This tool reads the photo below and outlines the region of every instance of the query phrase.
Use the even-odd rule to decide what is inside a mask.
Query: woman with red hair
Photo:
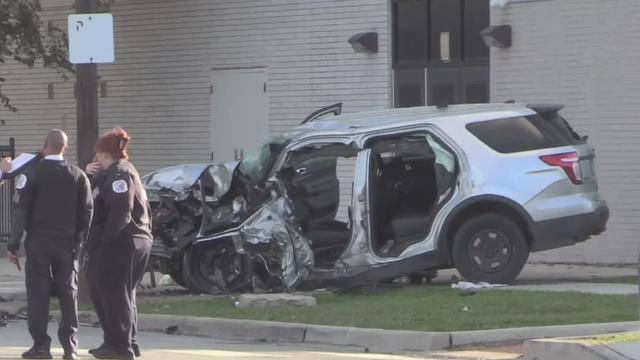
[[[99,347],[89,351],[97,359],[132,359],[140,354],[135,338],[137,310],[136,305],[136,288],[142,280],[147,265],[152,244],[151,225],[151,213],[146,193],[136,169],[128,160],[128,147],[131,139],[125,130],[117,128],[107,132],[98,139],[95,145],[95,162],[87,166],[87,173],[93,175],[92,183],[94,198],[94,217],[87,252],[89,257],[87,273],[90,295],[104,333],[104,343]]]

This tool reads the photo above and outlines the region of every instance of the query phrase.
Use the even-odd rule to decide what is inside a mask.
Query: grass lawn
[[[317,296],[318,306],[310,308],[252,309],[235,309],[232,299],[200,300],[146,304],[139,304],[139,312],[144,313],[189,315],[193,316],[308,323],[328,325],[391,329],[431,331],[479,330],[484,329],[588,323],[630,321],[638,320],[638,305],[636,296],[604,295],[589,295],[577,293],[522,292],[512,291],[486,291],[473,296],[461,296],[452,289],[440,287],[415,287],[395,290],[379,295],[326,294]]]

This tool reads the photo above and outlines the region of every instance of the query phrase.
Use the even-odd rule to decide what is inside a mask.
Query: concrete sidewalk
[[[24,275],[24,266],[25,258],[20,258],[23,271],[18,271],[15,265],[9,263],[5,257],[0,257],[0,299],[4,299],[11,298],[18,294],[25,294]]]
[[[9,262],[4,256],[0,256],[0,299],[9,299],[17,297],[23,297],[26,292],[24,281],[24,269],[26,260],[23,256],[20,259],[22,270],[18,271],[17,267]],[[143,281],[143,285],[148,286],[150,283],[150,277],[147,273]],[[156,280],[160,281],[160,276],[158,275]]]
[[[172,315],[139,314],[138,327],[140,331],[161,332],[169,332],[173,334],[214,338],[228,340],[254,341],[270,343],[300,343],[363,347],[378,352],[396,353],[409,352],[428,352],[481,343],[499,343],[544,338],[582,336],[592,336],[600,334],[640,330],[640,322],[635,321],[631,322],[550,326],[470,331],[436,332],[389,330],[370,328],[360,328],[268,321],[243,320]],[[85,322],[92,323],[98,320],[95,314],[90,312],[81,312],[81,318]],[[56,312],[54,316],[59,319],[60,314]]]
[[[525,291],[561,292],[576,292],[588,294],[613,295],[634,295],[638,294],[638,285],[637,285],[602,283],[576,282],[559,282],[561,283],[532,285],[516,285],[502,288],[502,287],[497,288],[494,290]]]
[[[537,291],[574,291],[597,294],[630,295],[638,293],[638,286],[634,284],[605,283],[608,280],[616,281],[620,278],[637,278],[637,271],[635,267],[608,267],[602,266],[566,265],[528,264],[513,285],[505,289],[510,290]],[[24,273],[17,270],[15,266],[9,263],[6,258],[0,257],[0,299],[15,296],[24,296]],[[453,274],[460,278],[455,270],[444,270],[439,272],[438,277],[432,282],[437,283],[450,283]],[[150,285],[150,278],[147,273],[142,285]],[[25,258],[21,258],[23,268]],[[598,281],[593,283],[587,283],[590,281]]]
[[[527,264],[513,285],[541,284],[563,282],[584,282],[593,281],[602,282],[608,279],[631,277],[638,277],[638,269],[634,266],[626,266],[622,267],[606,266],[573,265],[559,264],[545,264],[536,263],[532,264]],[[438,276],[434,281],[436,283],[449,283],[453,274],[461,278],[454,269],[439,271]]]
[[[635,340],[614,342],[595,342],[582,338],[561,338],[557,339],[544,339],[527,341],[524,346],[524,351],[523,360],[554,359],[579,360],[636,360],[640,359],[640,341]],[[614,335],[625,335],[624,334],[611,334]]]

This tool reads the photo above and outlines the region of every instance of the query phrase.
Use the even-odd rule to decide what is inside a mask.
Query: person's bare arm
[[[9,172],[12,168],[12,164],[11,159],[7,157],[8,158],[4,158],[0,159],[0,174],[4,174]],[[1,179],[1,175],[0,177]]]

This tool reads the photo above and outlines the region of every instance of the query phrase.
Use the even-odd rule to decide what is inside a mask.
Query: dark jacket
[[[87,176],[77,167],[65,161],[43,160],[35,163],[23,172],[15,181],[16,191],[14,195],[13,233],[8,245],[8,250],[15,251],[19,249],[22,236],[26,230],[28,242],[30,238],[51,239],[52,245],[54,240],[59,239],[63,241],[71,240],[75,251],[86,239],[89,231],[93,210],[93,204],[90,186]]]
[[[95,207],[94,220],[91,227],[90,243],[88,251],[94,249],[101,244],[110,243],[122,238],[142,238],[152,241],[151,228],[151,213],[147,195],[136,169],[131,163],[125,160],[120,160],[93,178],[92,185]]]

